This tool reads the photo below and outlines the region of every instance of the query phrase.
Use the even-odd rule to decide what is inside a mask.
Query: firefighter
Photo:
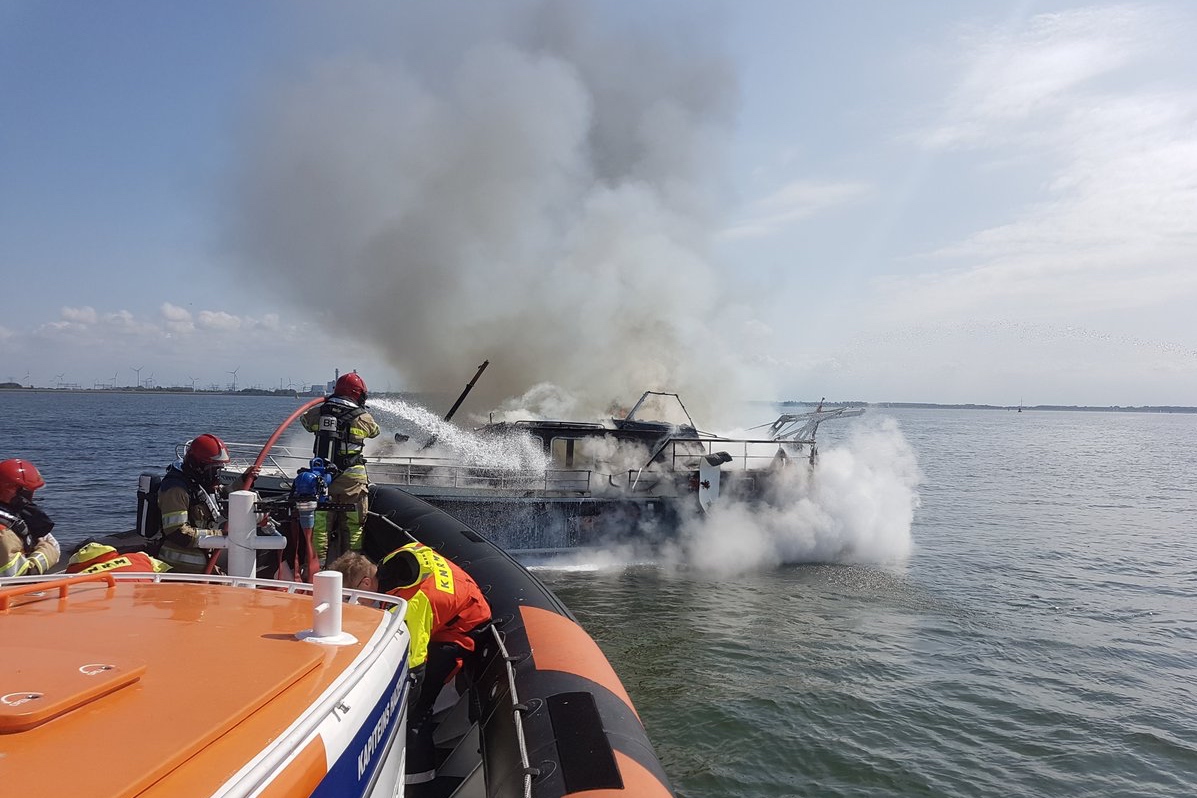
[[[313,530],[313,543],[320,563],[331,562],[347,551],[360,551],[362,547],[362,532],[368,509],[368,480],[363,453],[365,440],[379,436],[380,427],[366,409],[367,391],[365,383],[355,371],[340,376],[334,386],[333,392],[323,403],[308,410],[300,419],[305,429],[315,433],[314,454],[337,469],[337,474],[329,487],[329,501],[336,503],[353,505],[348,511],[324,511],[317,513]]]
[[[11,459],[0,462],[0,577],[44,574],[56,565],[60,556],[59,544],[51,533],[54,523],[33,500],[34,492],[45,485],[45,481],[32,463],[19,459]]]
[[[162,544],[156,556],[176,571],[187,573],[203,573],[206,569],[211,551],[199,545],[204,537],[222,534],[223,519],[216,499],[220,489],[219,472],[231,460],[224,444],[216,435],[203,434],[189,442],[180,466],[170,465],[159,486],[158,500],[162,525]]]
[[[377,589],[408,601],[405,617],[412,640],[409,662],[415,680],[409,713],[406,782],[411,785],[432,781],[436,776],[431,717],[436,700],[444,684],[465,657],[476,649],[474,635],[491,620],[491,610],[482,592],[471,576],[456,565],[421,543],[411,543],[397,549],[382,559],[377,570]]]

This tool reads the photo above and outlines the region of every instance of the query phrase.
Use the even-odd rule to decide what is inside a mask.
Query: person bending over
[[[446,681],[462,660],[476,649],[473,634],[491,620],[491,610],[481,590],[470,575],[456,565],[421,543],[411,543],[397,549],[382,559],[377,570],[378,590],[407,600],[406,619],[412,639],[410,663],[414,679],[412,702],[409,711],[406,783],[417,784],[431,781],[436,776],[432,716],[436,700]]]

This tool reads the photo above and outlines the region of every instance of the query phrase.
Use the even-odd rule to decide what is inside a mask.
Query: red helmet
[[[44,480],[35,466],[28,461],[17,459],[10,459],[0,462],[0,501],[10,504],[20,491],[26,491],[30,494],[45,485]]]
[[[365,405],[367,397],[367,388],[361,377],[355,372],[349,372],[339,377],[334,386],[333,394],[351,399],[360,405]]]
[[[192,440],[188,446],[183,461],[183,470],[197,473],[210,472],[214,473],[230,461],[230,457],[224,443],[217,436],[210,434],[203,434]]]

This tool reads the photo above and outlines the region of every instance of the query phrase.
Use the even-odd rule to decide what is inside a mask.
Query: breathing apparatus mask
[[[25,546],[30,547],[51,532],[54,526],[53,520],[33,501],[31,492],[22,491],[9,502],[9,506],[17,519],[17,523],[13,527],[13,531],[18,533],[24,540]]]
[[[19,512],[25,507],[33,503],[33,498],[34,492],[27,488],[22,487],[17,489],[14,495],[8,503],[13,510]]]
[[[216,465],[198,464],[190,467],[185,467],[185,473],[200,487],[209,492],[218,490],[222,486],[219,477],[222,466]]]

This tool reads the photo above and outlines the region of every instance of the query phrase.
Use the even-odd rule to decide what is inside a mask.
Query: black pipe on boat
[[[485,360],[478,368],[474,376],[466,386],[444,418],[446,422],[450,421],[483,372],[489,364],[489,360]]]

